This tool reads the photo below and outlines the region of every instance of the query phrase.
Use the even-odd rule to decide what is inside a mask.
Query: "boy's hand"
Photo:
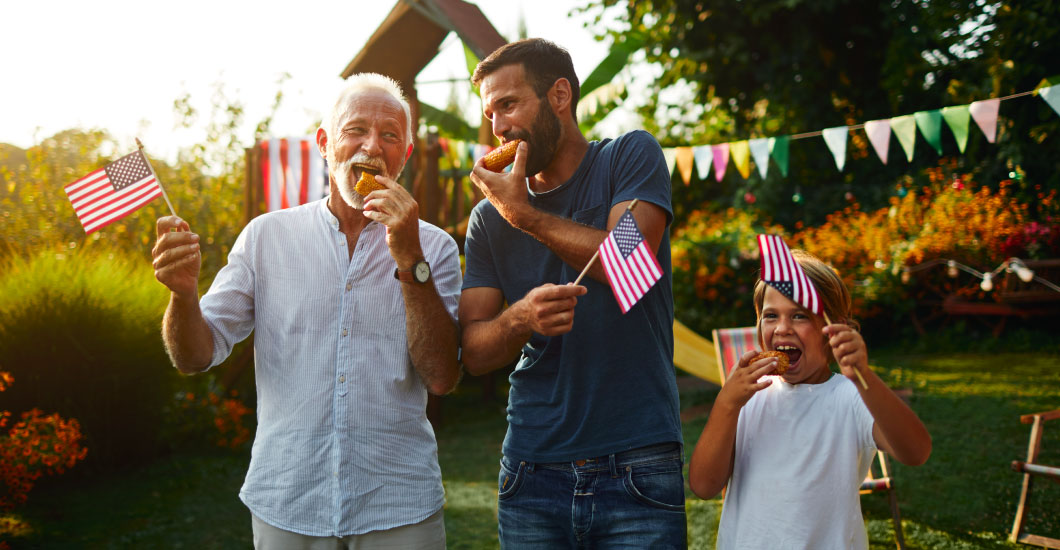
[[[732,371],[718,396],[718,400],[736,409],[741,409],[754,394],[771,385],[772,379],[759,380],[775,370],[777,362],[776,358],[770,357],[750,362],[759,352],[751,350],[742,355],[737,365]]]
[[[829,344],[843,375],[854,382],[858,382],[857,372],[868,368],[867,355],[867,347],[861,335],[851,327],[843,324],[834,324],[826,326],[823,331],[829,339]]]

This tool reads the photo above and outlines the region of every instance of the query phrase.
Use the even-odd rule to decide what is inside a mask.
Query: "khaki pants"
[[[298,534],[275,527],[266,523],[252,514],[254,550],[331,550],[414,549],[445,550],[446,541],[443,510],[439,511],[419,523],[396,527],[391,529],[341,537],[317,537]]]

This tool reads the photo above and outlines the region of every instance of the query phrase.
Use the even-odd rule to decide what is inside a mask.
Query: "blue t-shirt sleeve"
[[[479,287],[501,288],[500,280],[489,246],[489,227],[484,215],[484,210],[489,206],[487,201],[482,201],[471,211],[464,244],[465,262],[465,272],[462,286],[462,290]]]
[[[653,203],[667,212],[667,224],[672,223],[673,215],[671,199],[671,177],[659,143],[649,132],[638,130],[626,134],[616,139],[613,143],[615,150],[612,156],[611,171],[614,188],[612,205],[622,202],[636,199]]]

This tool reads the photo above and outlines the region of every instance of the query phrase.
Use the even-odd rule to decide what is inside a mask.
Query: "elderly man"
[[[673,311],[668,227],[672,219],[670,177],[658,142],[643,130],[590,144],[579,131],[575,115],[580,90],[569,53],[549,41],[531,39],[504,45],[479,64],[473,75],[495,135],[506,141],[522,139],[510,174],[492,173],[479,162],[470,177],[487,197],[472,212],[465,242],[466,270],[459,309],[464,367],[474,374],[487,372],[518,360],[510,381],[507,431],[498,482],[500,539],[503,548],[683,548],[686,544],[680,420],[673,361]],[[583,286],[571,284],[634,198],[641,201],[633,214],[647,242],[655,252],[665,275],[627,313],[620,311],[599,262],[593,266]]]
[[[197,373],[223,361],[235,345],[254,330],[258,423],[249,469],[239,496],[251,512],[256,549],[387,547],[444,549],[443,494],[435,437],[425,415],[427,392],[441,395],[453,389],[459,378],[455,316],[461,277],[457,245],[447,233],[418,219],[418,204],[396,181],[412,150],[410,108],[396,82],[376,73],[353,76],[316,134],[319,151],[329,162],[331,194],[327,199],[257,217],[243,230],[208,292],[198,300],[199,236],[177,217],[159,218],[153,255],[156,278],[172,291],[163,322],[163,337],[174,365],[183,373]],[[366,169],[386,188],[361,196],[354,190],[356,181]]]

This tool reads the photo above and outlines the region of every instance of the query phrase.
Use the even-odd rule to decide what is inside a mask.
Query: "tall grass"
[[[79,251],[64,255],[49,251],[27,258],[9,257],[0,264],[0,369],[13,373],[16,382],[5,394],[4,408],[16,412],[36,408],[80,420],[89,450],[87,465],[121,466],[152,455],[161,448],[158,433],[164,407],[172,398],[177,375],[168,363],[159,334],[160,321],[167,299],[167,290],[155,281],[148,262],[115,253]]]

